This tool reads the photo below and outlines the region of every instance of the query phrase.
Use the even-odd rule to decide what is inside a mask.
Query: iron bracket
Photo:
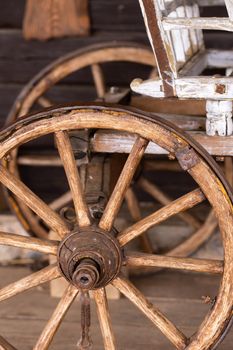
[[[193,148],[189,148],[188,146],[179,150],[175,153],[177,159],[181,167],[184,171],[188,171],[200,162],[200,158],[198,156],[196,152]]]

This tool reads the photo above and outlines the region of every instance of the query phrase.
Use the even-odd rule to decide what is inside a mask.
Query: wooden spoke
[[[43,96],[42,96],[38,98],[37,102],[41,107],[46,108],[51,107],[54,103],[47,98]]]
[[[67,205],[68,203],[72,201],[72,195],[70,191],[67,192],[63,194],[63,195],[56,199],[52,202],[49,204],[50,208],[56,211]]]
[[[47,166],[51,167],[55,167],[62,166],[62,163],[59,157],[58,156],[46,155],[42,155],[35,154],[31,155],[22,155],[18,157],[17,162],[18,165],[30,166],[40,167],[44,166],[47,167]]]
[[[165,252],[165,256],[178,257],[186,257],[192,254],[199,249],[201,245],[205,243],[211,236],[217,227],[218,226],[218,222],[217,221],[213,210],[211,210],[210,213],[201,228],[183,242],[179,244],[178,245],[178,246],[170,250],[166,253]],[[143,271],[144,273],[148,271],[150,273],[154,270],[158,272],[160,268],[156,268],[154,269],[151,267],[143,267],[142,269],[138,267],[137,269],[133,269],[133,274],[136,275],[140,275]]]
[[[169,160],[156,161],[156,162],[153,160],[145,160],[143,164],[143,169],[150,171],[165,171],[180,172],[180,166],[178,162]]]
[[[40,252],[42,253],[56,255],[57,253],[57,249],[59,242],[50,240],[44,240],[37,238],[31,237],[27,237],[20,235],[9,233],[0,232],[0,245],[4,245],[22,248]]]
[[[113,285],[144,313],[154,324],[175,346],[178,349],[182,350],[186,348],[187,343],[187,339],[183,333],[170,321],[148,300],[144,296],[141,292],[134,287],[130,282],[123,277],[117,277],[112,283]]]
[[[184,270],[204,273],[217,274],[223,274],[223,261],[215,260],[198,259],[188,258],[173,257],[169,256],[157,255],[153,254],[153,255],[135,252],[128,252],[126,258],[127,264],[131,266],[148,267],[168,268],[171,269]]]
[[[55,133],[55,137],[57,146],[66,174],[71,191],[75,209],[76,214],[79,226],[82,227],[90,225],[90,221],[89,212],[88,208],[85,202],[83,190],[76,163],[73,153],[72,147],[70,142],[68,133],[65,131],[60,131]]]
[[[93,295],[96,303],[99,321],[103,338],[104,346],[105,350],[115,350],[116,348],[116,344],[115,339],[112,328],[112,324],[111,324],[106,293],[105,289],[104,288],[93,291]]]
[[[14,347],[9,343],[1,336],[0,337],[0,350],[16,350],[16,348]]]
[[[46,326],[40,336],[34,348],[34,350],[44,350],[48,349],[61,323],[73,302],[79,292],[77,288],[71,285],[69,285],[66,290],[63,296]]]
[[[23,202],[43,220],[52,230],[56,232],[62,237],[66,235],[69,231],[69,230],[65,223],[57,213],[50,209],[48,205],[47,205],[37,196],[21,181],[15,176],[8,171],[2,166],[0,166],[0,182],[16,195]]]
[[[164,221],[172,216],[177,214],[182,211],[189,209],[206,199],[200,188],[193,191],[181,197],[150,215],[136,223],[119,234],[118,239],[121,246],[123,246],[136,237],[155,225]]]
[[[98,98],[103,98],[105,94],[106,90],[105,88],[105,84],[103,72],[99,64],[92,64],[91,67],[91,69],[94,81],[97,94]]]
[[[130,187],[127,191],[125,195],[125,197],[130,214],[135,223],[142,219],[141,212],[138,200],[132,188]],[[153,253],[152,244],[149,237],[147,233],[143,233],[145,234],[139,236],[140,242],[142,247],[145,252],[149,253]]]
[[[43,225],[41,225],[40,218],[32,212],[32,210],[20,200],[10,196],[9,195],[8,200],[12,208],[14,208],[15,212],[17,213],[20,220],[23,225],[23,226],[29,233],[30,235],[30,227],[32,227],[34,231],[35,229],[36,235],[36,236],[43,239],[47,239],[48,235],[47,231]],[[21,216],[21,211],[25,215]],[[28,224],[29,222],[30,226]]]
[[[158,77],[158,71],[156,67],[153,67],[151,70],[150,74],[149,75],[148,79],[153,79],[157,77]]]
[[[213,232],[214,232],[218,225],[218,222],[216,218],[213,210],[211,210],[211,211],[201,228],[198,230],[196,232],[183,242],[179,244],[179,245],[168,252],[167,255],[172,256],[180,257],[184,257],[188,256],[193,253],[200,248],[200,246],[206,242],[211,236]]]
[[[47,282],[48,282],[57,278],[61,277],[60,271],[56,265],[51,265],[22,279],[16,282],[14,282],[7,286],[0,289],[0,301],[2,301],[10,298],[20,293]]]
[[[100,228],[101,228],[107,231],[111,229],[115,218],[119,210],[123,200],[126,192],[143,155],[148,144],[148,141],[142,138],[138,137],[137,138],[131,151],[125,164],[115,187],[109,200],[99,224]]]
[[[160,203],[164,205],[166,205],[172,202],[173,200],[161,191],[157,186],[146,179],[142,177],[141,177],[138,183],[142,188]],[[201,223],[189,213],[182,212],[177,214],[182,220],[189,224],[196,229],[198,229],[201,227]]]

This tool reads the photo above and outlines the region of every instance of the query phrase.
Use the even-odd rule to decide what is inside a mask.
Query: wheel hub
[[[104,287],[116,277],[120,270],[122,263],[122,252],[117,240],[114,236],[115,232],[107,233],[99,228],[94,226],[92,227],[78,229],[67,236],[60,244],[58,251],[58,265],[64,277],[79,289],[84,290],[89,290]]]

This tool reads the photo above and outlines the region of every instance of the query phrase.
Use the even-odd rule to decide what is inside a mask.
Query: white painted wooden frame
[[[224,0],[197,0],[197,1],[200,7],[201,6],[203,7],[208,6],[216,6],[223,5],[225,4]]]
[[[149,96],[160,98],[171,96],[176,96],[180,98],[194,98],[220,100],[229,100],[233,99],[233,78],[224,78],[202,77],[200,76],[203,70],[208,67],[226,68],[233,67],[233,51],[205,50],[203,40],[199,29],[212,29],[229,30],[233,32],[233,0],[224,0],[229,14],[229,18],[200,18],[197,6],[197,2],[189,0],[150,0],[139,0],[144,17],[150,41],[155,54],[159,69],[159,77],[144,82],[138,79],[134,80],[131,85],[133,91]],[[156,43],[157,38],[153,38],[154,32],[148,23],[151,23],[151,19],[145,7],[149,2],[154,9],[154,16],[159,28],[162,40],[164,44],[165,52],[170,64],[169,70],[166,75],[170,77],[170,81],[166,81],[158,57]],[[164,83],[169,84],[173,90],[168,93],[164,87]],[[166,6],[172,9],[168,15],[166,12]],[[185,2],[189,5],[183,6],[180,5]],[[183,13],[184,17],[180,17],[178,13]],[[194,17],[190,17],[191,11]]]
[[[132,91],[148,96],[156,98],[176,97],[182,99],[203,99],[207,100],[207,133],[211,135],[219,134],[223,136],[232,134],[232,120],[233,77],[212,77],[200,76],[206,67],[224,68],[228,69],[233,67],[233,51],[205,50],[202,29],[213,30],[223,30],[233,32],[233,0],[217,1],[205,1],[205,5],[218,4],[225,4],[229,17],[225,18],[201,18],[199,11],[198,1],[192,0],[139,0],[146,26],[149,39],[154,52],[158,68],[159,76],[156,78],[144,81],[136,78],[131,84]],[[226,100],[225,104],[219,103]]]

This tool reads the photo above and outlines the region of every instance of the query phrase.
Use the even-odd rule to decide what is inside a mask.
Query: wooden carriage
[[[26,248],[55,256],[56,263],[0,290],[0,302],[38,285],[59,278],[64,278],[69,284],[53,315],[45,327],[34,349],[47,349],[66,313],[77,295],[81,294],[82,311],[85,316],[82,325],[83,334],[79,346],[90,347],[89,332],[90,315],[89,292],[93,294],[97,308],[105,350],[116,350],[116,343],[110,317],[105,289],[108,285],[114,286],[142,311],[164,335],[177,350],[204,350],[215,349],[231,325],[233,303],[233,242],[232,227],[233,223],[232,190],[218,166],[197,141],[165,119],[156,115],[124,107],[93,103],[53,108],[20,119],[5,129],[0,136],[0,156],[3,161],[0,170],[0,182],[14,195],[9,198],[15,210],[20,209],[34,226],[38,227],[39,220],[31,216],[31,210],[51,230],[58,235],[59,240],[49,240],[41,233],[40,238],[19,236],[8,233],[0,233],[0,244]],[[233,54],[229,51],[220,52],[205,50],[201,29],[214,29],[233,30],[232,17],[232,0],[225,0],[230,18],[214,19],[200,18],[197,1],[181,0],[140,0],[143,14],[160,76],[144,81],[136,79],[131,84],[132,89],[137,93],[166,101],[189,100],[205,100],[207,113],[207,136],[202,134],[198,140],[204,145],[217,140],[212,135],[218,135],[218,145],[225,140],[231,142],[232,128],[232,113],[233,79],[230,75],[233,64]],[[218,295],[207,315],[193,336],[187,336],[143,295],[123,274],[124,266],[138,268],[147,267],[176,269],[204,273],[217,274],[222,277]],[[218,224],[223,242],[224,256],[222,260],[188,258],[187,243],[164,255],[127,250],[126,245],[155,225],[177,214],[184,216],[184,212],[206,200],[213,209],[208,216],[206,226],[198,230],[196,235],[189,240],[195,248],[207,237]],[[54,137],[60,165],[64,167],[70,189],[69,198],[73,202],[74,214],[72,218],[60,215],[43,201],[20,180],[16,163],[18,147],[46,135]],[[146,154],[168,154],[177,159],[181,170],[185,171],[195,182],[197,188],[173,201],[156,192],[164,206],[144,218],[140,217],[131,188],[140,162]],[[50,85],[66,75],[64,66],[55,64],[38,77],[22,92],[13,109],[16,118],[28,111],[33,102],[39,98],[42,104],[49,105],[48,101],[40,97]],[[100,197],[99,192],[104,192],[103,180],[109,157],[112,153],[129,153],[109,195]],[[135,215],[135,223],[119,231],[115,227],[114,223],[125,197]],[[90,60],[99,96],[104,95],[103,82],[99,65]],[[207,77],[201,75],[206,67],[227,68],[229,77]],[[232,147],[218,147],[212,154],[232,155]],[[70,71],[74,70],[75,56],[65,59]],[[0,337],[0,347],[8,350],[14,347]],[[151,56],[146,54],[145,62],[151,64]],[[193,222],[192,217],[185,215],[186,221]],[[128,54],[137,54],[131,47]],[[94,188],[98,192],[90,193],[89,188]],[[96,155],[101,165],[96,166]],[[19,198],[20,204],[16,205],[15,198]],[[155,187],[150,187],[149,191],[155,191]],[[79,139],[75,144],[72,138]],[[116,101],[121,101],[121,95]],[[84,61],[86,56],[81,56]]]

